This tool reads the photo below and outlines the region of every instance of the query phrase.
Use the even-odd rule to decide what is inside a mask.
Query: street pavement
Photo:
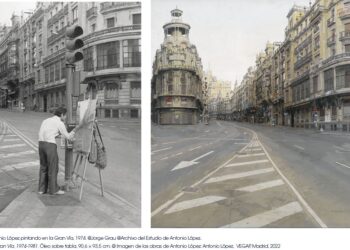
[[[346,152],[350,152],[349,136],[323,134],[317,131],[282,127],[271,127],[219,121],[213,120],[208,127],[202,124],[187,127],[177,126],[152,126],[152,227],[283,227],[350,227],[350,220],[348,210],[349,204],[347,194],[350,189],[349,181],[349,158]]]
[[[0,227],[139,227],[141,223],[140,219],[141,213],[141,168],[140,123],[136,121],[99,121],[100,128],[107,152],[108,166],[102,172],[104,192],[104,198],[100,194],[100,185],[98,171],[94,166],[88,164],[86,176],[87,178],[81,202],[79,200],[79,188],[73,189],[62,196],[38,195],[37,191],[39,164],[37,148],[38,133],[41,122],[52,114],[30,112],[20,113],[1,110],[0,115]],[[64,149],[59,148],[60,167],[59,184],[64,185]]]

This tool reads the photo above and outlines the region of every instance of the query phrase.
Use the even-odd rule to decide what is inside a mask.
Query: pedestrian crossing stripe
[[[34,150],[31,150],[27,151],[13,153],[3,154],[0,154],[0,159],[14,157],[22,156],[23,155],[34,154],[35,152]]]
[[[284,185],[284,183],[281,179],[277,179],[279,180],[276,180],[265,182],[260,183],[244,187],[236,189],[237,191],[252,192],[258,191],[270,188],[279,186]]]
[[[258,160],[254,161],[242,162],[229,164],[224,167],[232,167],[239,166],[248,165],[262,163],[266,163],[270,161],[266,159],[262,160]]]
[[[302,212],[302,208],[299,203],[300,202],[292,202],[283,206],[264,212],[244,219],[222,227],[227,228],[254,228],[263,227],[268,225],[274,222],[289,216]]]
[[[14,144],[10,145],[0,146],[0,149],[14,148],[19,147],[26,146],[26,144]]]
[[[40,164],[40,162],[38,161],[33,161],[31,162],[25,162],[9,165],[4,166],[4,167],[0,169],[4,171],[9,171],[17,169],[20,169],[28,167],[39,166]]]
[[[263,156],[266,154],[264,153],[254,153],[256,154],[251,154],[237,155],[237,158],[254,157],[252,156]]]
[[[205,183],[210,184],[208,183],[213,183],[225,181],[234,179],[238,179],[253,176],[272,172],[275,170],[272,168],[264,168],[266,169],[262,169],[250,171],[233,174],[225,175],[208,179]]]
[[[7,142],[18,141],[22,140],[18,138],[14,139],[5,139],[2,141]]]
[[[206,205],[217,202],[218,201],[226,199],[226,197],[216,196],[208,196],[199,198],[196,199],[188,200],[177,203],[168,209],[164,214],[168,214],[177,212],[197,207]]]

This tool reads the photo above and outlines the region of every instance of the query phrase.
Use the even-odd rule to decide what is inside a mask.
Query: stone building
[[[182,11],[178,9],[171,10],[172,21],[163,26],[165,39],[160,48],[156,53],[155,60],[153,66],[152,91],[152,121],[158,124],[195,124],[198,122],[203,110],[202,93],[202,77],[203,77],[201,60],[198,55],[196,47],[189,42],[189,34],[190,26],[181,20]]]
[[[0,83],[1,95],[0,102],[2,107],[11,109],[15,108],[19,106],[19,53],[19,48],[20,42],[19,35],[20,21],[20,17],[14,14],[11,19],[11,27],[2,26],[1,30],[0,51]]]
[[[281,43],[275,43],[276,47],[271,48],[258,56],[254,73],[254,83],[257,112],[256,116],[263,122],[272,121],[276,124],[307,128],[315,127],[326,129],[350,131],[350,17],[350,2],[342,0],[317,0],[309,6],[293,6],[287,15],[288,23],[285,32],[285,40]]]
[[[76,84],[80,83],[80,96],[73,97],[73,109],[78,100],[90,96],[97,99],[98,106],[97,116],[103,118],[141,118],[141,2],[38,2],[36,8],[26,19],[14,15],[11,28],[0,28],[0,102],[2,107],[6,107],[10,104],[18,107],[19,103],[23,103],[26,109],[48,112],[58,107],[66,105],[66,62],[65,58],[66,50],[66,29],[73,25],[80,25],[84,32],[81,38],[85,44],[83,48],[84,60],[76,63]]]

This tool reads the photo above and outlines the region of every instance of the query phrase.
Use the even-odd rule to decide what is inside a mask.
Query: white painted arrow
[[[197,164],[200,162],[196,162],[200,159],[214,152],[215,151],[211,151],[198,157],[190,161],[182,161],[174,167],[171,171],[172,171],[184,168],[189,167],[193,165]]]

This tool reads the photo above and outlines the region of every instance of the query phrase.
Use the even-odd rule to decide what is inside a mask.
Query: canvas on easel
[[[75,140],[73,144],[73,149],[76,154],[76,158],[73,169],[73,175],[75,179],[80,178],[81,182],[79,200],[81,200],[83,191],[84,183],[87,179],[86,178],[86,171],[88,163],[88,158],[91,151],[91,146],[93,141],[94,131],[96,127],[95,117],[96,107],[96,99],[87,99],[89,100],[82,101],[78,103],[77,114],[77,118],[79,122],[79,128],[75,135]],[[101,189],[101,193],[103,197],[102,179],[100,169],[99,170]],[[81,166],[83,166],[83,172],[81,175],[79,172]]]

